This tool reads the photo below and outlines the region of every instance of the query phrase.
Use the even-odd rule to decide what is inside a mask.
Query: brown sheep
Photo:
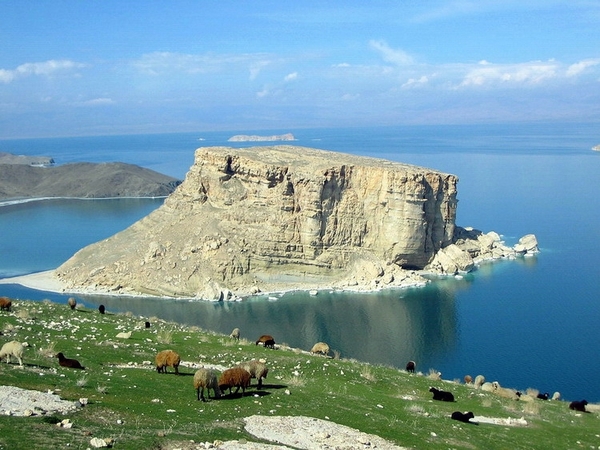
[[[258,382],[257,388],[260,389],[262,388],[262,379],[267,377],[268,369],[265,364],[261,362],[256,360],[246,362],[242,363],[238,366],[244,369],[249,372],[252,378],[256,378]]]
[[[323,342],[317,342],[317,343],[313,345],[310,352],[316,354],[321,354],[325,356],[327,356],[328,355],[330,350],[329,345]]]
[[[263,335],[259,337],[259,338],[256,342],[256,346],[257,344],[262,343],[265,348],[270,348],[274,349],[275,347],[275,342],[273,337],[269,335]]]
[[[76,299],[74,297],[70,297],[67,302],[67,303],[71,309],[71,310],[75,310],[77,303]]]
[[[10,299],[6,297],[0,297],[0,310],[5,310],[10,312],[12,303]]]
[[[180,374],[179,373],[178,368],[181,361],[180,355],[172,350],[165,350],[160,352],[156,355],[155,360],[156,368],[158,373],[168,373],[167,368],[169,366],[173,367],[176,375]]]
[[[207,388],[207,395],[209,395],[209,390],[213,389],[215,399],[216,398],[220,398],[221,394],[216,374],[212,369],[201,368],[194,373],[193,384],[197,392],[197,400],[202,399],[203,402],[206,401],[204,394],[204,389]]]
[[[244,395],[245,393],[245,389],[250,386],[251,375],[248,371],[240,367],[236,367],[229,369],[225,370],[219,379],[218,384],[221,391],[228,389],[230,394],[232,387],[236,387],[236,394],[239,390],[241,386]]]
[[[61,352],[56,355],[57,359],[58,358],[60,366],[65,367],[71,368],[80,369],[84,370],[84,367],[77,360],[73,359],[66,358],[62,352]]]
[[[466,375],[465,374],[464,379],[465,384],[472,384],[473,382],[473,380],[471,376],[470,375]]]

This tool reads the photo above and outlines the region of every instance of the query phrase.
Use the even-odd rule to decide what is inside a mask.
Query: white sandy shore
[[[54,274],[53,270],[48,271],[41,272],[20,276],[0,279],[0,284],[18,284],[33,289],[59,293],[65,292],[63,284]]]

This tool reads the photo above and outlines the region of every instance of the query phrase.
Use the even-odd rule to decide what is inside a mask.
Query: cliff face
[[[410,270],[425,267],[440,248],[452,243],[455,226],[457,178],[452,175],[399,163],[294,146],[276,146],[239,149],[223,147],[200,148],[196,151],[194,163],[184,181],[160,208],[128,229],[106,240],[85,248],[55,271],[67,288],[92,287],[99,290],[174,296],[185,296],[219,299],[232,295],[299,287],[305,289],[342,283],[349,286],[386,280],[386,285],[410,276]]]

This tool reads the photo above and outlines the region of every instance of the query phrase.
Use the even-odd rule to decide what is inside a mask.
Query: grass
[[[465,449],[600,448],[600,422],[598,413],[578,414],[569,410],[566,402],[537,400],[530,402],[509,400],[462,384],[431,380],[428,375],[410,374],[392,367],[372,365],[340,358],[326,358],[291,349],[265,349],[245,340],[233,343],[229,337],[193,327],[187,327],[152,319],[152,328],[144,329],[142,320],[129,314],[101,314],[81,307],[72,312],[67,306],[44,302],[13,301],[13,312],[0,312],[0,343],[15,339],[29,344],[24,356],[24,368],[2,362],[0,366],[2,384],[43,391],[52,390],[65,399],[89,398],[87,405],[63,417],[73,421],[72,428],[57,427],[49,417],[0,416],[0,449],[39,448],[88,448],[91,437],[114,438],[114,448],[133,449],[185,448],[192,440],[196,443],[235,439],[258,440],[245,431],[243,418],[252,415],[301,415],[325,419],[383,437],[399,445],[419,449]],[[155,373],[153,362],[156,353],[167,348],[177,351],[185,362],[213,364],[228,367],[253,358],[265,358],[270,372],[260,393],[254,386],[244,394],[206,402],[198,402],[192,383],[193,367],[180,367],[181,375]],[[478,416],[527,419],[528,427],[512,427],[488,424],[470,425],[450,420],[449,416],[454,410],[472,411]],[[52,354],[59,351],[80,361],[86,368],[85,372],[60,367]],[[428,390],[431,385],[452,391],[457,399],[457,403],[434,402]],[[130,340],[116,339],[117,332],[133,330]]]

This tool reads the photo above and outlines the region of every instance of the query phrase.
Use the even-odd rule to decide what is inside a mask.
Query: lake
[[[590,149],[600,143],[598,124],[572,124],[567,123],[454,126],[420,126],[365,128],[179,133],[175,134],[11,140],[0,141],[0,151],[22,154],[52,156],[58,164],[81,161],[125,161],[182,178],[193,161],[194,148],[206,145],[248,146],[253,144],[226,142],[234,134],[280,134],[292,131],[298,140],[293,144],[383,158],[432,168],[459,175],[457,224],[500,233],[509,245],[525,234],[535,233],[542,249],[538,256],[485,264],[462,278],[441,278],[424,287],[365,293],[321,291],[315,296],[297,292],[230,303],[191,302],[144,298],[80,297],[91,308],[103,303],[110,312],[130,311],[145,318],[155,316],[228,334],[235,327],[240,327],[243,337],[254,340],[262,333],[272,334],[277,342],[308,349],[317,341],[325,341],[343,357],[403,368],[409,358],[417,361],[417,371],[439,370],[447,380],[478,374],[512,388],[559,392],[568,400],[600,401],[600,358],[596,357],[600,344],[600,213],[600,153]],[[123,199],[115,200],[52,200],[0,207],[0,278],[54,269],[83,246],[109,236],[126,227],[162,204],[162,199]],[[16,298],[65,302],[68,296],[33,290],[14,285],[0,285],[0,295]]]

